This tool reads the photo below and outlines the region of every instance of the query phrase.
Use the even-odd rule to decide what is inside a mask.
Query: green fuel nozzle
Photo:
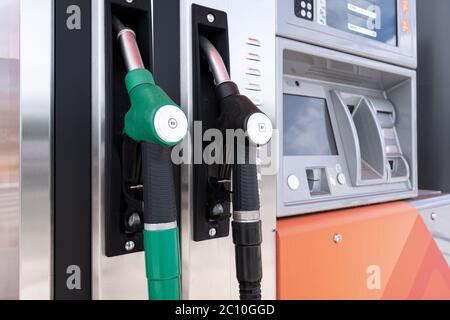
[[[186,136],[188,127],[187,119],[180,107],[176,105],[162,89],[156,85],[151,72],[145,69],[136,40],[136,34],[130,29],[125,27],[117,17],[113,17],[113,26],[117,36],[128,73],[125,79],[125,83],[131,102],[131,106],[125,117],[124,133],[135,141],[142,143],[142,170],[144,210],[144,242],[146,271],[148,286],[149,298],[153,300],[177,300],[181,299],[179,231],[177,224],[177,214],[173,165],[171,159],[171,147],[179,143]]]
[[[261,250],[262,238],[262,223],[260,217],[260,211],[259,192],[256,161],[251,161],[250,145],[265,145],[271,140],[273,131],[272,123],[268,117],[252,103],[248,97],[241,95],[236,84],[230,80],[228,72],[220,54],[211,42],[205,36],[200,36],[200,46],[203,56],[208,62],[216,87],[216,95],[219,103],[220,113],[218,120],[218,125],[222,130],[233,129],[243,129],[248,135],[244,146],[240,146],[244,148],[245,152],[241,153],[236,150],[239,146],[235,146],[235,157],[232,172],[232,186],[233,218],[232,227],[233,239],[235,246],[236,273],[239,284],[241,300],[261,300],[262,262]]]
[[[115,17],[113,17],[113,24],[125,63],[128,72],[125,79],[126,86],[131,102],[131,106],[125,117],[125,122],[124,131],[129,137],[138,142],[146,142],[153,143],[165,146],[174,146],[181,142],[187,133],[188,127],[187,119],[184,113],[160,87],[156,85],[151,72],[145,69],[144,65],[136,40],[136,36],[133,30],[127,28]]]

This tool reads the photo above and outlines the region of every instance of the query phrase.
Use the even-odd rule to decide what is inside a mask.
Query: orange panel
[[[450,270],[415,208],[405,202],[396,202],[319,214],[278,220],[277,228],[277,290],[279,299],[403,299],[432,298],[450,299]],[[335,235],[342,235],[342,242],[335,243]]]

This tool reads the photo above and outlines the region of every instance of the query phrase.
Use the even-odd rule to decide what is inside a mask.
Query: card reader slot
[[[330,194],[330,187],[329,187],[327,174],[325,168],[311,168],[306,170],[306,174],[309,188],[311,196],[315,196],[328,195]]]

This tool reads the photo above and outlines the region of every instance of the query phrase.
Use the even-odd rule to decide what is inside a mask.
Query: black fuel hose
[[[237,154],[233,168],[233,220],[232,225],[233,241],[235,245],[235,253],[237,277],[239,282],[241,300],[261,300],[262,263],[261,247],[262,241],[262,224],[260,218],[260,211],[259,192],[257,176],[257,169],[256,164],[250,164],[248,144],[245,148],[245,163]],[[238,153],[237,149],[234,154]]]
[[[262,262],[261,248],[262,240],[262,223],[260,219],[260,213],[259,190],[257,172],[256,159],[250,159],[250,144],[267,144],[270,139],[265,138],[266,134],[258,134],[258,128],[255,128],[255,121],[249,121],[253,117],[257,117],[258,121],[257,125],[264,124],[264,129],[270,130],[271,137],[272,127],[270,120],[256,107],[248,97],[241,95],[237,85],[231,81],[224,63],[219,53],[211,42],[201,35],[200,40],[201,50],[210,67],[216,86],[216,94],[220,107],[220,113],[217,126],[223,130],[230,129],[241,129],[247,132],[247,137],[244,145],[235,145],[232,179],[233,193],[232,197],[233,207],[233,213],[232,230],[235,247],[236,273],[239,284],[241,300],[261,300]]]

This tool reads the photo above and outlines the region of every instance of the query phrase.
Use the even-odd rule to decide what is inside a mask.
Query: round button
[[[305,1],[301,1],[301,6],[302,8],[306,8],[306,2]]]
[[[258,112],[251,115],[247,121],[247,133],[250,141],[255,144],[263,146],[267,144],[271,140],[273,133],[273,126],[271,121],[268,116],[260,112]]]
[[[188,127],[187,119],[183,111],[178,107],[171,105],[167,105],[160,108],[156,113],[154,119],[154,124],[156,132],[161,140],[167,143],[171,144],[180,142],[184,138],[187,133]]]
[[[297,176],[293,175],[290,175],[287,180],[288,185],[291,190],[294,191],[298,190],[300,186],[300,182]]]
[[[307,18],[311,19],[312,17],[312,13],[310,12],[307,13]]]
[[[312,10],[312,5],[313,4],[309,3],[308,2],[307,7],[308,10]]]
[[[305,10],[301,10],[301,16],[304,17],[306,16],[306,11]]]
[[[346,184],[346,177],[343,173],[339,173],[337,177],[337,179],[339,183],[339,184],[344,185]]]

